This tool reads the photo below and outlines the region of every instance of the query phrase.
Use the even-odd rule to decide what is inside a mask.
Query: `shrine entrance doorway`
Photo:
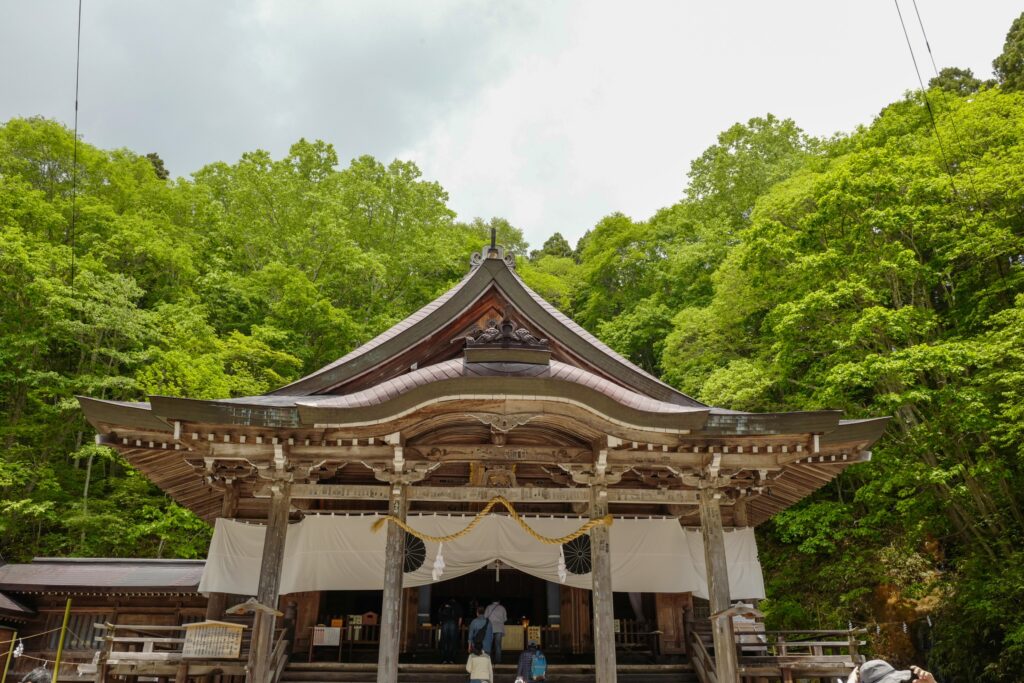
[[[557,651],[560,619],[559,586],[555,584],[514,569],[497,561],[473,572],[419,589],[421,609],[418,617],[420,630],[429,624],[432,645],[437,643],[438,615],[442,606],[450,599],[457,603],[463,615],[462,642],[467,638],[466,629],[473,618],[477,606],[485,607],[497,599],[506,609],[508,617],[503,641],[504,661],[510,662],[532,637],[548,649]],[[429,621],[421,606],[425,604],[430,604]],[[423,644],[424,639],[420,638],[417,643]]]

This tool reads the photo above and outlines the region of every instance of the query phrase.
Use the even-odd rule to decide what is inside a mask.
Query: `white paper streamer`
[[[433,564],[432,573],[432,581],[438,581],[443,574],[446,565],[443,556],[443,543],[439,543],[438,550]]]
[[[568,577],[563,547],[560,543],[559,548],[559,557],[557,567],[557,572],[560,583],[564,584]]]

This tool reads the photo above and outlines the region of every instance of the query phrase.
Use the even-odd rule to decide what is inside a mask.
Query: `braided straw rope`
[[[391,515],[382,516],[373,523],[372,529],[377,532],[388,522],[392,522],[410,534],[424,541],[443,543],[452,541],[470,533],[494,507],[500,504],[508,511],[510,517],[516,521],[530,536],[542,543],[552,545],[560,545],[571,541],[589,532],[592,528],[603,525],[612,526],[613,520],[611,515],[589,520],[574,532],[561,537],[550,537],[544,536],[535,531],[518,513],[511,502],[501,496],[497,496],[488,501],[486,505],[463,530],[444,536],[434,536],[420,532],[412,528],[403,520]]]

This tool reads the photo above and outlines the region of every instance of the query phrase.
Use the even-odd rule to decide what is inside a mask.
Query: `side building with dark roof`
[[[0,565],[0,642],[9,641],[15,634],[24,647],[24,655],[14,660],[8,680],[18,680],[28,671],[54,660],[67,601],[72,600],[64,648],[62,679],[81,680],[77,665],[92,660],[105,633],[97,624],[118,623],[171,626],[205,619],[207,599],[197,591],[205,563],[201,560],[81,558],[41,558],[26,563]],[[4,645],[0,650],[0,662],[6,656],[8,648]]]

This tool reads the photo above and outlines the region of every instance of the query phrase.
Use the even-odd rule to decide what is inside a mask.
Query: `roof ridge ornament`
[[[525,328],[518,325],[506,315],[499,322],[493,319],[488,320],[484,329],[477,328],[465,337],[465,360],[470,363],[485,362],[507,362],[546,365],[550,364],[551,348],[547,338],[538,338]]]
[[[549,349],[549,342],[547,338],[537,338],[524,327],[520,327],[506,315],[499,324],[494,318],[487,321],[487,326],[484,330],[476,329],[464,338],[467,347],[474,347],[487,346],[509,348]]]
[[[486,260],[491,259],[503,261],[507,267],[513,270],[515,269],[515,255],[511,253],[506,254],[505,247],[496,243],[496,229],[492,227],[490,245],[471,255],[470,260],[471,270],[475,270]]]

